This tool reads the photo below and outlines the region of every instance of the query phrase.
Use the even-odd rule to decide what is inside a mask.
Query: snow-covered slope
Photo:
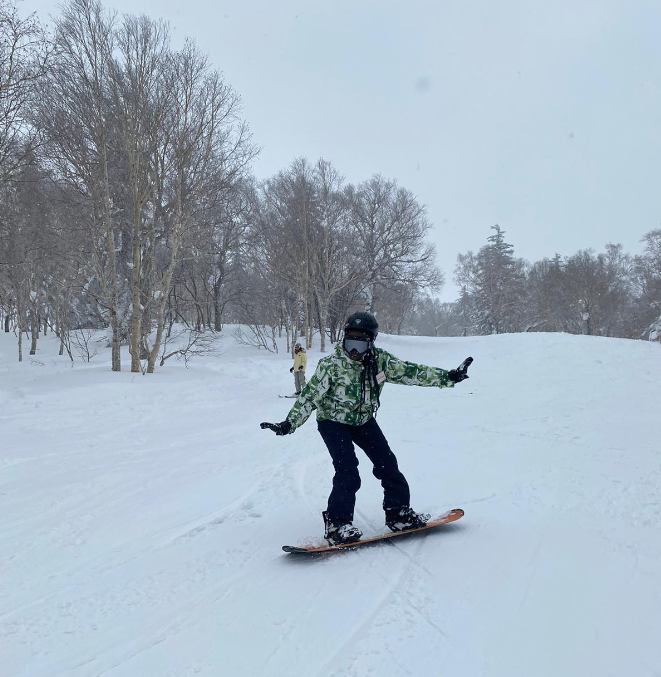
[[[312,561],[284,555],[279,547],[319,537],[333,467],[312,419],[294,435],[278,439],[258,422],[283,420],[292,401],[276,397],[293,389],[289,358],[235,345],[228,330],[220,356],[193,361],[189,369],[170,364],[153,376],[110,373],[106,353],[72,368],[49,337],[42,340],[37,362],[16,363],[14,337],[0,334],[0,673],[9,677],[87,677],[352,676],[641,677],[661,674],[661,416],[661,351],[655,343],[543,334],[454,339],[379,337],[379,345],[402,358],[449,368],[472,354],[471,378],[451,391],[387,385],[378,418],[411,485],[414,508],[435,513],[463,506],[465,519],[433,534]],[[382,531],[381,490],[361,454],[362,483],[355,520],[368,535]],[[311,350],[312,368],[321,354]]]

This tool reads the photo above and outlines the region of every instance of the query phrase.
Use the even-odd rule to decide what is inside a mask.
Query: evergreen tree
[[[456,273],[456,280],[470,294],[477,333],[488,334],[516,331],[520,329],[524,315],[525,262],[514,258],[514,246],[505,241],[504,232],[498,224],[492,227],[496,233],[488,238],[489,244],[481,248],[476,256],[471,252],[465,255],[459,255]]]

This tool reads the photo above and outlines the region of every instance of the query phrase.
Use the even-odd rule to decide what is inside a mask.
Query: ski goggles
[[[345,337],[343,340],[343,346],[346,352],[350,354],[354,349],[359,354],[365,353],[371,346],[371,341],[368,339],[355,338],[351,338]]]

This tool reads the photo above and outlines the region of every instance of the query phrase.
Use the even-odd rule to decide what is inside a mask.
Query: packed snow
[[[661,345],[645,342],[556,334],[534,334],[460,338],[379,337],[378,345],[402,358],[451,369],[471,354],[470,379],[449,390],[386,385],[378,419],[411,485],[413,508],[437,514],[458,506],[467,512],[461,521],[426,534],[312,560],[282,553],[281,546],[320,540],[333,467],[312,419],[293,435],[281,438],[259,428],[260,421],[283,421],[293,401],[277,397],[292,392],[291,357],[236,344],[227,327],[217,354],[184,365],[171,360],[154,375],[110,372],[110,353],[103,345],[89,364],[57,356],[57,340],[42,337],[37,355],[17,364],[15,336],[0,333],[0,674],[9,677],[281,677],[285,675],[327,676],[649,677],[661,675]],[[355,521],[367,536],[384,532],[380,487],[360,451],[362,481]],[[317,344],[309,353],[308,378],[321,355]]]

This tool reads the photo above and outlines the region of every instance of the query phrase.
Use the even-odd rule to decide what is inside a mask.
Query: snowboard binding
[[[386,525],[392,532],[399,532],[424,527],[430,519],[431,515],[427,513],[417,513],[408,506],[397,508],[388,508],[385,510],[386,516]]]
[[[348,521],[339,521],[333,522],[328,516],[328,514],[325,510],[322,514],[325,526],[325,532],[324,537],[330,545],[340,545],[352,543],[359,541],[363,535],[361,530]]]

